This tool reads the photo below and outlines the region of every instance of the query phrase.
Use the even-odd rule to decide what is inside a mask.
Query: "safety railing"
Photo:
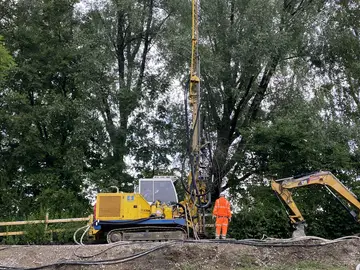
[[[88,216],[89,217],[76,218],[54,219],[49,219],[49,214],[47,213],[44,220],[38,220],[20,221],[0,222],[0,227],[16,226],[27,225],[40,224],[44,224],[45,233],[50,233],[64,231],[63,229],[55,229],[51,230],[47,228],[49,224],[61,223],[80,222],[89,221],[92,219],[92,215]],[[0,236],[9,236],[22,235],[26,234],[26,231],[7,231],[5,232],[0,232]]]

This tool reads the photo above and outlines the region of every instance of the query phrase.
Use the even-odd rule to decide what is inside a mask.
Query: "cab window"
[[[146,200],[146,201],[151,202],[158,200],[165,203],[176,202],[177,202],[177,197],[175,189],[171,179],[169,180],[140,180],[140,192]]]
[[[148,202],[152,202],[154,201],[153,190],[153,181],[141,181],[140,184],[140,193]]]
[[[155,180],[154,183],[154,199],[163,202],[168,203],[173,202],[177,202],[176,194],[174,188],[173,184],[171,180],[167,181],[159,181]]]

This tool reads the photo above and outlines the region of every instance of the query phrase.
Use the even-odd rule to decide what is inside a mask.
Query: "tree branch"
[[[249,80],[249,82],[246,88],[245,93],[235,109],[233,118],[232,119],[230,125],[229,140],[231,141],[237,125],[239,115],[241,111],[243,111],[244,108],[248,101],[252,98],[253,94],[250,94],[250,90],[254,81],[255,77],[253,76],[251,76]]]
[[[150,39],[150,32],[153,16],[153,10],[154,0],[149,0],[149,6],[147,22],[145,31],[144,42],[144,46],[142,54],[140,67],[138,81],[137,79],[136,89],[138,92],[141,88],[141,86],[143,81],[146,63],[148,51],[149,51]]]
[[[238,179],[237,179],[238,181],[237,182],[239,183],[244,181],[252,175],[253,175],[253,172],[248,172],[246,173],[241,177]],[[230,184],[230,179],[223,188],[222,186],[222,191],[223,191],[229,188],[232,184],[231,182]]]

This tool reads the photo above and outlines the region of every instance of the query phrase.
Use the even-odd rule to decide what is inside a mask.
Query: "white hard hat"
[[[220,195],[221,196],[225,197],[225,192],[221,192]]]

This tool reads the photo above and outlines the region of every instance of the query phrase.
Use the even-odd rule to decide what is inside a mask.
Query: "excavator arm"
[[[271,180],[271,186],[279,198],[287,205],[291,212],[292,213],[288,212],[289,217],[291,222],[294,226],[296,230],[293,235],[305,235],[304,231],[303,231],[306,224],[305,220],[293,199],[291,189],[297,188],[310,185],[322,185],[326,187],[335,197],[337,197],[334,191],[343,198],[360,212],[360,203],[357,198],[355,194],[353,193],[336,178],[331,172],[325,171],[321,171],[316,173],[303,176],[298,178],[294,177],[287,178],[275,180]],[[360,221],[358,215],[354,211],[350,211],[351,215],[358,221]],[[348,208],[345,204],[344,207]]]

